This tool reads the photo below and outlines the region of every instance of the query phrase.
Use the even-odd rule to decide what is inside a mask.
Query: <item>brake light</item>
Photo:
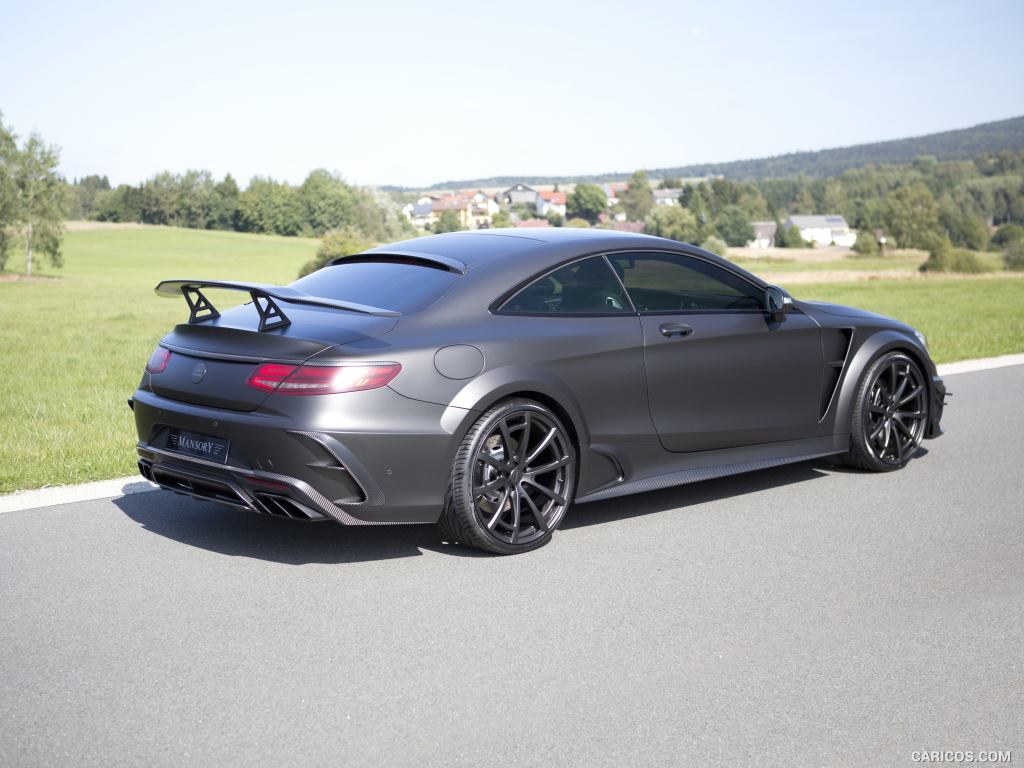
[[[158,346],[151,355],[146,365],[146,371],[152,374],[159,373],[166,369],[171,353],[168,349]]]
[[[310,395],[340,393],[374,389],[384,386],[394,379],[401,370],[401,365],[396,363],[383,364],[328,366],[262,364],[248,377],[247,384],[259,390],[289,395]]]

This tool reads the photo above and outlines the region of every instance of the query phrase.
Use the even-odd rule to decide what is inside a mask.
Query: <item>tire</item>
[[[921,444],[927,424],[929,402],[926,378],[915,361],[903,352],[889,352],[879,357],[869,365],[858,386],[850,424],[851,446],[846,458],[847,463],[862,470],[881,472],[900,470],[912,459]]]
[[[444,540],[496,554],[518,554],[539,548],[549,541],[571,505],[576,485],[576,451],[568,432],[556,414],[538,402],[515,397],[499,403],[484,413],[467,433],[454,457],[445,504],[439,523]]]

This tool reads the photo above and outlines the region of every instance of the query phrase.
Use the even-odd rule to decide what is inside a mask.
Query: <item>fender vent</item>
[[[829,409],[833,400],[847,363],[852,340],[853,328],[823,328],[821,332],[822,345],[825,363],[822,377],[821,398],[819,413],[819,421],[823,420]]]

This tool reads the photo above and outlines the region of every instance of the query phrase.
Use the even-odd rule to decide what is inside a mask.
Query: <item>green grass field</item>
[[[65,234],[66,268],[46,271],[60,278],[27,282],[0,281],[0,385],[0,492],[127,475],[134,471],[133,423],[126,401],[138,383],[144,364],[157,341],[173,324],[188,319],[185,302],[158,298],[152,289],[160,279],[180,277],[219,277],[281,283],[294,280],[301,265],[314,254],[318,241],[229,233],[149,227],[137,229],[102,229]],[[243,294],[227,294],[236,304]],[[9,266],[18,264],[13,253]]]
[[[134,428],[126,402],[137,384],[145,361],[162,333],[188,316],[184,302],[157,298],[152,289],[160,279],[190,277],[242,279],[281,283],[294,279],[301,265],[312,256],[318,243],[312,240],[150,227],[69,232],[65,240],[66,266],[55,278],[26,282],[0,280],[0,482],[0,492],[121,476],[135,471]],[[1024,351],[1024,279],[997,278],[889,281],[794,285],[796,297],[853,304],[909,321],[928,335],[935,359],[943,361]],[[240,294],[223,294],[237,303]],[[217,306],[230,305],[217,296]]]
[[[744,256],[730,257],[733,262],[747,270],[756,273],[825,272],[851,271],[858,272],[882,272],[895,271],[911,273],[917,272],[927,258],[927,253],[920,251],[898,251],[891,255],[862,257],[854,254],[842,258],[814,261],[781,257],[749,258]],[[997,252],[975,251],[975,255],[987,271],[996,272],[1003,270],[1003,255]]]

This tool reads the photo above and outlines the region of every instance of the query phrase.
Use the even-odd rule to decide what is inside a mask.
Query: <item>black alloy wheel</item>
[[[861,384],[851,426],[852,441],[850,458],[856,466],[877,471],[900,469],[914,456],[924,436],[928,414],[928,388],[919,366],[906,354],[895,352],[883,356],[870,367]]]
[[[447,538],[488,551],[505,554],[529,551],[547,542],[564,517],[571,503],[575,486],[576,462],[575,448],[559,418],[542,404],[517,399],[504,402],[486,412],[467,435],[456,457],[449,489],[449,500],[442,518],[442,528]]]

